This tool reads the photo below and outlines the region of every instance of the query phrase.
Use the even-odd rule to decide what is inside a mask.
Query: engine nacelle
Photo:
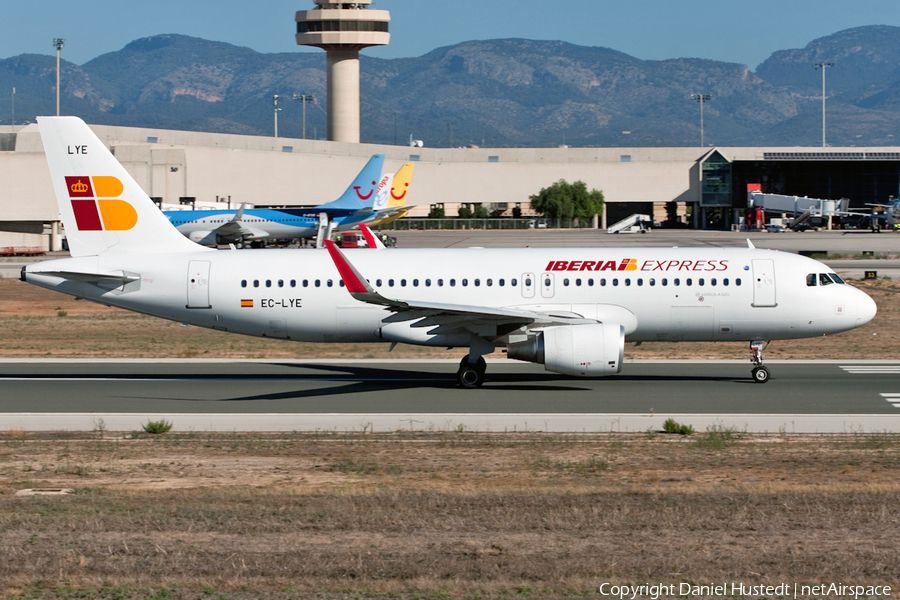
[[[568,375],[596,377],[610,375],[620,372],[624,356],[624,329],[621,325],[613,323],[590,324],[550,327],[539,332],[525,341],[511,343],[507,350],[508,358],[544,364],[546,370]]]
[[[215,231],[206,231],[200,230],[191,232],[188,237],[193,242],[206,246],[215,246],[217,242]]]

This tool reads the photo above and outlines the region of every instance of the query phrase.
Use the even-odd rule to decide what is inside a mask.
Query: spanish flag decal
[[[254,301],[251,299],[242,299],[241,302],[241,307],[251,307],[251,309],[254,305]]]

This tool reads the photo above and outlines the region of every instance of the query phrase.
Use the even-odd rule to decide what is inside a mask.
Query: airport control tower
[[[359,114],[359,50],[369,46],[388,44],[390,39],[388,28],[390,16],[388,11],[367,9],[372,0],[357,0],[353,2],[339,2],[327,0],[314,0],[317,7],[311,10],[297,11],[295,19],[297,26],[296,41],[298,45],[316,46],[327,51],[327,118],[328,140],[359,143],[360,137]]]

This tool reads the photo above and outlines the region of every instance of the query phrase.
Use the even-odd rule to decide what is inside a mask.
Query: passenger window
[[[430,279],[426,279],[425,281],[425,285],[426,287],[430,287],[431,285],[431,281]]]
[[[617,278],[613,278],[612,281],[612,285],[617,287],[619,282]]]
[[[673,285],[676,286],[680,286],[680,280],[679,278],[675,278],[673,281]]]
[[[704,286],[705,284],[705,279],[701,278],[698,281],[698,285],[700,286]]]
[[[445,284],[444,283],[443,279],[438,279],[437,281],[437,285],[440,287],[441,287]]]
[[[309,282],[307,281],[309,280],[303,280],[302,285],[304,287],[308,287]]]
[[[587,281],[588,285],[592,287],[594,284],[594,280],[591,278],[590,277]]]
[[[449,281],[451,287],[452,287],[456,285],[456,280],[453,278],[452,277]]]
[[[656,282],[654,278],[650,278],[648,283],[651,287],[656,285]]]
[[[418,287],[419,283],[419,281],[416,277],[416,279],[413,279],[413,285],[414,287]]]
[[[692,285],[692,280],[691,278],[687,278],[685,283],[687,287]]]
[[[661,281],[662,286],[666,286],[668,285],[668,281],[667,278],[663,278]]]
[[[491,287],[493,283],[492,278],[491,280],[490,278],[486,280],[486,285],[489,287]]]
[[[600,283],[601,286],[606,286],[607,284],[607,282],[605,278],[601,278]]]
[[[643,284],[643,279],[641,278],[640,277],[637,281],[637,285],[640,286],[644,285]]]
[[[631,279],[629,278],[627,278],[624,280],[625,286],[630,286],[631,284]]]
[[[575,282],[576,286],[581,286],[582,284],[582,280],[579,278],[577,278]]]
[[[510,280],[512,281],[510,282],[513,287],[517,286],[517,279],[514,278]],[[527,285],[531,285],[530,283]]]
[[[331,287],[333,286],[333,282],[330,278],[328,281],[327,279],[327,287]]]
[[[316,281],[315,279],[315,287],[320,287],[321,285],[321,281],[317,279]]]
[[[271,280],[266,280],[266,287],[268,288],[272,286],[272,284]]]
[[[741,280],[740,278],[736,278],[735,283],[736,286],[740,286],[741,284]]]
[[[711,279],[711,284],[712,286],[716,286],[717,284],[717,280],[714,278]]]
[[[480,286],[480,279],[476,278],[474,281],[474,284],[476,287]]]
[[[394,281],[393,279],[389,279],[388,282],[389,287],[393,287],[394,285]]]
[[[292,279],[291,281],[290,279],[290,287],[295,288],[296,286],[296,280]]]
[[[498,285],[501,287],[505,286],[505,279],[502,278],[498,280]]]
[[[811,273],[806,276],[806,285],[810,287],[812,287],[816,286],[817,282],[817,276],[815,273]]]
[[[254,280],[253,285],[256,288],[260,287],[259,286],[259,280]]]
[[[820,285],[829,285],[833,283],[833,282],[827,273],[823,273],[819,274],[819,281]]]
[[[550,278],[546,278],[544,283],[545,287],[550,287],[551,283],[551,279]]]
[[[382,287],[382,279],[377,279],[376,282],[376,287]]]
[[[530,277],[527,277],[525,280],[525,285],[529,287],[532,285],[532,281]]]
[[[340,280],[339,282],[339,286],[343,288],[344,286],[345,288],[345,284],[343,280]]]
[[[568,278],[564,278],[563,283],[564,286],[568,287],[569,285],[569,280]],[[548,281],[548,286],[549,284],[549,279]]]
[[[242,288],[246,288],[247,286],[247,280],[242,280],[241,282],[241,286]]]
[[[280,287],[284,287],[284,281],[282,280],[278,280],[277,284],[279,288]]]
[[[400,285],[401,287],[405,287],[407,285],[407,281],[405,278],[400,280]]]
[[[467,286],[468,284],[468,280],[469,279],[465,278],[461,280],[462,287],[463,286]]]

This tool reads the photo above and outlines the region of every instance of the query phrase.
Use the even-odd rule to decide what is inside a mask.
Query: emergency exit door
[[[190,261],[189,265],[187,287],[187,308],[196,309],[206,309],[211,308],[209,300],[209,283],[210,261]]]
[[[772,307],[777,306],[774,261],[771,259],[752,259],[753,279],[753,307]]]

